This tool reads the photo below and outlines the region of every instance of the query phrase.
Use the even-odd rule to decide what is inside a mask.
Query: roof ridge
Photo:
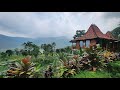
[[[110,38],[115,39],[116,39],[110,31],[109,31],[105,34],[109,37],[110,34]]]
[[[93,31],[95,33],[96,39],[98,37],[93,26],[92,27]],[[94,25],[95,27],[95,24]]]

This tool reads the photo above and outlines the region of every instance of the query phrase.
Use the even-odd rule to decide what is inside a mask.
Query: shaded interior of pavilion
[[[87,47],[88,48],[91,46],[97,46],[99,44],[101,48],[102,46],[102,49],[107,50],[114,51],[115,52],[119,52],[120,50],[120,41],[116,40],[100,39],[98,38],[90,40],[80,40],[76,41],[74,40],[69,42],[72,42],[72,49],[76,49],[85,48]]]

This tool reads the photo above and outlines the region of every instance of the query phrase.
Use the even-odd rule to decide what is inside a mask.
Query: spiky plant
[[[10,64],[9,69],[7,72],[8,79],[9,78],[30,78],[34,76],[33,72],[34,74],[34,66],[35,64],[31,62],[30,63],[31,57],[32,56],[29,56],[27,57],[23,59],[22,59],[20,63],[18,62],[17,62]]]

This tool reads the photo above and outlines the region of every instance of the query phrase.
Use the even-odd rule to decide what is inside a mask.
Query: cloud
[[[106,12],[104,15],[105,18],[120,18],[120,12]]]
[[[101,30],[101,31],[105,33],[109,30],[109,31],[113,29],[119,24],[120,18],[120,13],[109,12],[0,12],[0,33],[3,34],[11,36],[24,37],[29,37],[33,38],[42,37],[52,37],[65,36],[69,38],[72,38],[76,31],[76,30],[80,29],[81,30],[87,30],[92,23],[96,24]]]

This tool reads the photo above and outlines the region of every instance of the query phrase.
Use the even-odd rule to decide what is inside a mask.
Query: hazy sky
[[[69,38],[72,38],[76,31],[77,30],[85,30],[87,31],[89,27],[92,23],[97,25],[101,30],[104,34],[105,33],[108,31],[110,31],[116,27],[120,22],[120,12],[0,12],[0,34],[2,34],[10,36],[25,37],[29,37],[33,38],[40,37],[52,37],[65,36]]]

